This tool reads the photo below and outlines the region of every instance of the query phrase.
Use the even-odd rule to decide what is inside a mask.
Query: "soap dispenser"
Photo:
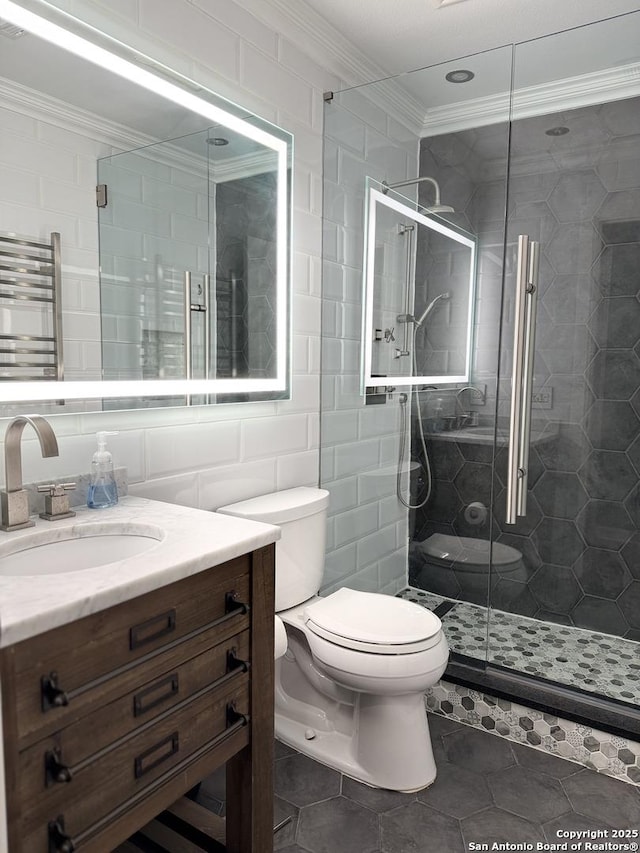
[[[100,509],[115,506],[118,502],[118,494],[114,471],[112,455],[106,448],[107,436],[117,434],[117,432],[101,431],[96,434],[98,447],[92,458],[91,469],[91,478],[87,498],[87,507],[94,509]]]

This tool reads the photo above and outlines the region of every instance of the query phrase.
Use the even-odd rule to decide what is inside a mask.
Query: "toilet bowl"
[[[329,495],[324,489],[297,488],[219,508],[219,512],[281,525],[282,537],[276,545],[276,611],[286,628],[288,649],[276,663],[275,729],[278,737],[301,752],[372,786],[404,791],[417,791],[433,782],[436,774],[424,702],[424,692],[442,676],[448,661],[448,648],[439,618],[412,602],[385,595],[343,588],[324,598],[317,595],[323,571],[326,517]]]
[[[528,581],[528,572],[521,552],[509,545],[485,540],[440,533],[435,533],[422,541],[415,541],[410,544],[410,584],[432,592],[454,598],[461,597],[471,602],[486,603],[489,575],[491,570],[493,584],[503,577],[523,582]]]

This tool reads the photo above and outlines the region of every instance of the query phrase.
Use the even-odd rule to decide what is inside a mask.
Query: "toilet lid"
[[[308,628],[318,635],[338,644],[351,648],[390,654],[399,654],[421,651],[433,645],[433,638],[439,634],[442,626],[439,618],[430,611],[410,601],[378,593],[369,593],[343,588],[325,598],[322,598],[305,608],[303,615]]]

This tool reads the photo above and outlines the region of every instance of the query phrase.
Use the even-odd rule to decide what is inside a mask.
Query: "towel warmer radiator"
[[[0,233],[0,318],[5,308],[11,305],[9,321],[0,323],[0,380],[62,380],[64,375],[62,328],[60,234],[52,231],[50,243]],[[36,320],[42,328],[42,334],[32,334]],[[37,311],[38,306],[51,310]],[[51,317],[50,330],[47,320]]]

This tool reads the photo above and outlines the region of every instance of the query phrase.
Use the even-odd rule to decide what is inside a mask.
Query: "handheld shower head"
[[[425,322],[429,315],[440,301],[446,300],[450,299],[450,292],[444,292],[435,297],[427,306],[418,319],[414,320],[415,328],[419,328]]]

